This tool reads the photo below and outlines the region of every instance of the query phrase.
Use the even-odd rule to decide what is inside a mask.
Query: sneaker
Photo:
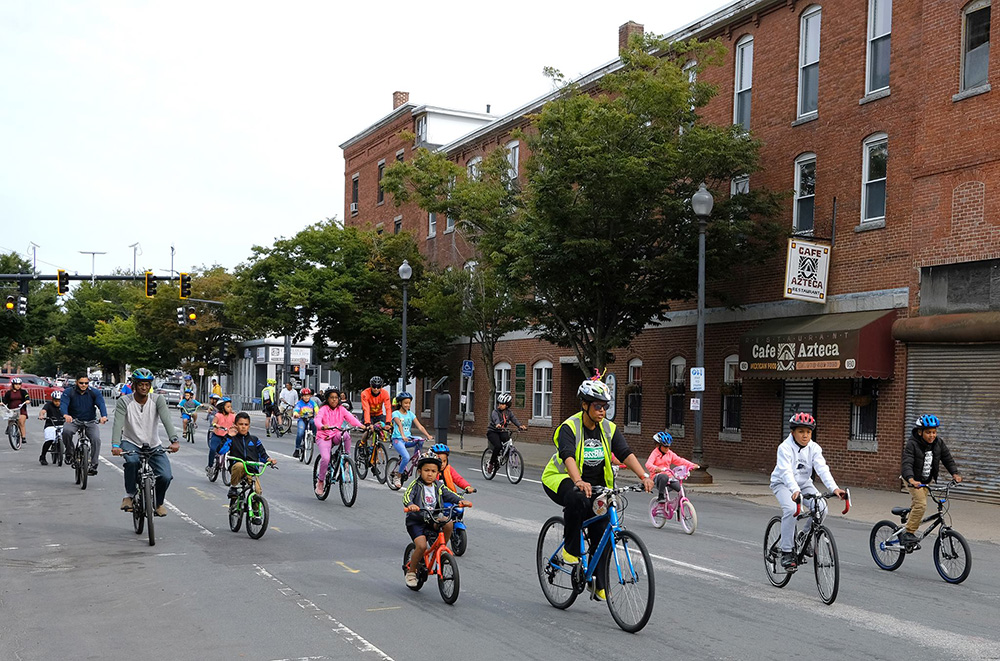
[[[781,562],[781,566],[786,569],[792,569],[796,567],[796,561],[794,552],[782,552]]]
[[[267,439],[268,438],[272,437],[271,436],[271,435],[268,431],[266,434]]]
[[[592,594],[592,599],[599,601],[606,601],[606,589],[595,589],[595,583],[591,581],[587,586],[588,591]]]
[[[234,499],[238,496],[238,491],[236,487],[235,486],[231,486],[228,491],[227,496],[230,499]]]
[[[39,457],[39,459],[40,465],[44,466],[48,465],[48,463],[44,455]]]
[[[298,459],[299,458],[301,453],[299,449],[295,449],[293,453],[293,457],[294,459]]]
[[[154,509],[154,515],[158,517],[167,517],[167,510],[164,505],[161,505]]]
[[[657,499],[657,503],[661,505],[665,504],[666,500],[666,498],[664,497],[658,497]]]
[[[418,584],[417,576],[415,572],[407,572],[405,576],[405,581],[407,586],[411,588],[417,588]]]
[[[899,535],[899,542],[907,546],[919,543],[919,538],[914,534],[908,531],[904,531],[903,533]]]
[[[562,551],[562,558],[565,563],[570,565],[579,563],[581,558],[571,554],[564,548]]]
[[[88,471],[88,475],[91,476],[96,476],[98,473],[98,469],[96,466],[92,466]]]
[[[133,509],[133,499],[126,496],[123,500],[121,506],[121,510],[128,512],[131,512]]]
[[[206,467],[206,476],[210,478],[212,477],[213,472],[213,468],[211,467]]]
[[[325,482],[321,480],[317,482],[315,490],[317,495],[323,495],[325,490]]]

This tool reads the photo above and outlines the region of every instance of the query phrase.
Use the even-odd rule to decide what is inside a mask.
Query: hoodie
[[[803,487],[812,486],[812,474],[814,470],[826,487],[830,490],[836,490],[838,487],[826,462],[822,452],[822,448],[814,441],[810,441],[805,447],[800,446],[794,439],[791,433],[778,447],[776,465],[771,475],[770,482],[772,487],[777,484],[783,485],[792,492],[801,491]]]

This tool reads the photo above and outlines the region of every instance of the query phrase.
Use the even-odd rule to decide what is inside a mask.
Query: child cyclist
[[[51,393],[51,401],[44,404],[39,414],[39,419],[44,420],[44,441],[39,459],[40,464],[44,466],[47,465],[46,454],[54,443],[59,443],[56,433],[57,427],[63,425],[64,421],[64,417],[60,409],[61,399],[61,392],[56,390]]]
[[[901,469],[901,475],[911,496],[911,508],[906,524],[904,533],[900,535],[900,540],[906,545],[913,545],[919,541],[915,534],[926,510],[927,490],[921,485],[936,482],[942,461],[956,482],[962,482],[962,477],[958,472],[958,467],[950,451],[942,439],[938,438],[939,418],[934,415],[925,414],[918,418],[904,447]]]
[[[207,437],[210,446],[214,433],[212,426],[213,424],[214,418],[218,411],[218,404],[221,398],[219,394],[212,393],[210,396],[208,405],[206,407],[206,420],[208,428]]]
[[[182,431],[182,435],[186,435],[189,422],[191,420],[197,421],[197,411],[202,405],[198,400],[194,399],[194,394],[192,389],[186,389],[184,393],[183,398],[178,404],[181,414],[181,418],[183,427]]]
[[[427,537],[436,538],[437,532],[425,524],[424,513],[442,509],[445,503],[462,507],[472,507],[471,502],[462,499],[438,480],[442,460],[430,452],[420,455],[417,465],[417,475],[406,488],[403,495],[404,510],[406,514],[406,529],[414,543],[415,547],[410,559],[405,579],[407,586],[416,587],[418,582],[415,571],[428,547]],[[449,522],[442,528],[446,540],[451,538],[453,523]]]
[[[778,447],[776,465],[771,475],[770,486],[782,509],[781,534],[782,568],[793,569],[796,565],[794,550],[795,517],[798,501],[803,493],[818,494],[812,482],[812,475],[814,470],[826,486],[842,499],[846,499],[846,492],[838,487],[824,458],[821,447],[811,439],[816,425],[815,417],[805,412],[797,412],[789,419],[790,435]],[[812,523],[809,519],[804,532],[808,533]],[[825,517],[825,501],[819,502]]]
[[[400,456],[397,474],[389,478],[395,480],[398,485],[402,485],[404,470],[411,457],[407,448],[415,448],[415,452],[421,452],[424,440],[430,436],[411,409],[412,395],[405,391],[398,394],[396,398],[399,405],[399,410],[392,412],[392,418],[393,424],[391,440],[394,448]],[[423,434],[423,438],[410,435],[412,425],[416,425]]]
[[[320,403],[317,399],[313,398],[311,389],[307,388],[303,388],[300,392],[300,398],[293,408],[293,417],[298,419],[297,433],[293,458],[298,459],[302,451],[302,447],[305,434],[308,425],[315,434],[316,430],[314,419],[319,409]]]
[[[276,464],[276,460],[269,457],[261,441],[255,436],[250,435],[250,416],[245,412],[241,412],[235,415],[235,433],[227,438],[219,449],[219,454],[228,454],[232,457],[251,462],[268,463],[272,465]],[[227,495],[232,501],[238,493],[237,487],[246,474],[243,462],[232,462],[230,488]],[[260,494],[262,490],[258,476],[252,479],[256,493]]]
[[[439,443],[432,446],[430,451],[438,457],[442,463],[439,479],[443,480],[448,489],[456,493],[461,489],[466,493],[473,493],[477,491],[468,481],[464,479],[450,463],[449,459],[450,449],[446,444]]]
[[[206,472],[209,476],[216,460],[216,456],[229,435],[236,432],[232,430],[235,425],[235,414],[233,411],[230,397],[222,397],[217,406],[217,412],[214,416],[211,425],[212,436],[209,442],[209,463]]]
[[[527,426],[521,424],[510,409],[512,399],[510,393],[498,393],[497,398],[497,407],[490,415],[487,431],[487,439],[493,450],[489,464],[494,467],[498,466],[499,455],[505,442],[510,439],[510,432],[506,430],[508,425],[512,424],[522,431],[526,430]]]
[[[681,457],[671,450],[672,438],[671,433],[664,431],[659,431],[652,437],[658,446],[651,452],[645,464],[646,470],[653,476],[654,484],[658,490],[658,502],[663,503],[665,499],[667,487],[676,492],[680,492],[680,485],[672,470],[672,466],[685,466],[692,470],[697,469],[699,465]]]
[[[316,443],[320,452],[320,457],[317,475],[316,493],[322,495],[324,491],[325,477],[329,466],[332,448],[336,444],[343,443],[343,452],[349,456],[351,451],[351,447],[349,431],[343,428],[345,422],[355,427],[363,427],[362,423],[340,403],[340,393],[338,389],[333,388],[326,391],[324,397],[324,404],[320,407],[315,419],[316,431]]]

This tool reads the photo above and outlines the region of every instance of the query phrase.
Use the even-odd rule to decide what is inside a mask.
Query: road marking
[[[158,557],[183,556],[187,555],[185,554],[187,553],[179,553],[169,552],[167,553],[159,553],[155,555]]]
[[[735,580],[741,580],[734,575],[724,572],[670,558],[656,554],[650,553],[650,557],[656,559],[681,567],[695,571],[724,578]]]
[[[363,653],[372,653],[384,661],[394,661],[391,657],[364,638],[299,593],[285,585],[282,581],[274,576],[263,567],[255,564],[256,572],[260,577],[270,580],[281,586],[278,590],[285,596],[295,598],[298,606],[304,610],[312,612],[313,617],[320,621],[326,621],[332,625],[332,630],[350,644]]]
[[[359,570],[353,569],[349,567],[344,563],[340,561],[336,561],[335,565],[336,564],[340,566],[349,572],[353,574],[361,573],[359,572],[362,570]]]
[[[194,491],[197,495],[203,499],[208,500],[213,500],[217,499],[216,495],[205,492],[194,486],[189,486],[188,489]]]
[[[1,549],[0,550],[6,551],[13,550],[18,550],[18,547],[5,547]]]
[[[62,544],[55,543],[53,544],[47,544],[44,546],[49,547],[60,547],[61,545]]]
[[[394,610],[398,610],[402,608],[401,606],[396,606],[392,607],[388,607],[372,608],[366,609],[366,612],[374,612]]]

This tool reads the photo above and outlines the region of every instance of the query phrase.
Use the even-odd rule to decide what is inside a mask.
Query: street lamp
[[[696,367],[701,368],[704,374],[704,337],[705,333],[706,229],[714,204],[713,197],[703,182],[691,199],[691,206],[699,222],[697,327],[696,340]],[[712,483],[713,479],[703,464],[703,403],[702,390],[692,395],[699,400],[695,413],[695,436],[691,460],[703,467],[694,472],[689,478],[694,483]]]
[[[408,304],[407,295],[407,286],[409,281],[412,276],[412,267],[408,264],[408,260],[404,260],[402,264],[399,268],[398,272],[402,282],[403,295],[402,320],[402,342],[401,373],[400,390],[404,390],[406,386],[407,364],[407,308]]]

